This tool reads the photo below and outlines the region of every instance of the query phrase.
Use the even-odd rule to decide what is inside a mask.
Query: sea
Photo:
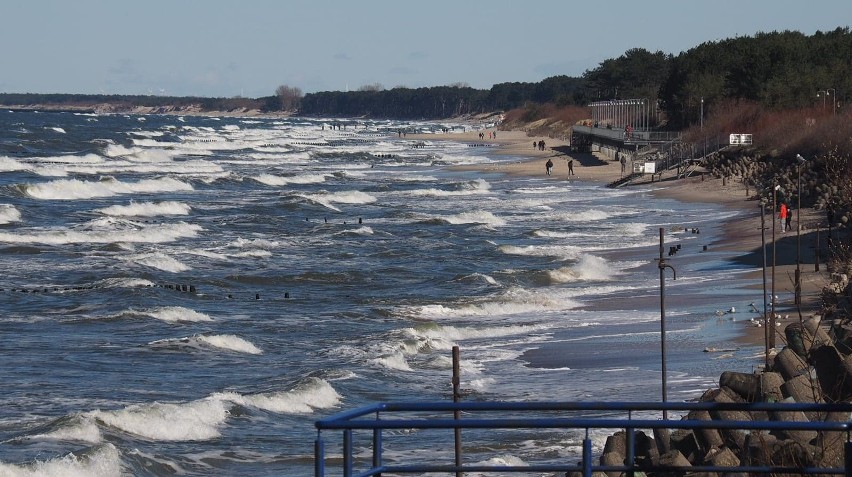
[[[314,470],[315,420],[358,407],[384,401],[451,401],[452,347],[459,346],[463,401],[660,401],[662,390],[662,343],[665,338],[668,401],[690,401],[716,386],[722,370],[751,371],[762,362],[762,346],[743,345],[737,338],[762,304],[762,292],[731,253],[715,250],[724,239],[721,226],[741,213],[715,205],[658,198],[647,185],[607,189],[603,184],[541,176],[508,176],[488,166],[527,159],[502,153],[486,139],[475,145],[454,139],[452,131],[497,128],[491,124],[288,118],[283,119],[0,111],[0,387],[0,476],[309,476]],[[466,437],[465,462],[513,464],[579,460],[582,434],[556,430],[529,430],[478,446]],[[399,431],[386,439],[385,462],[404,463],[422,456],[452,464],[452,436]],[[326,433],[327,468],[339,473],[341,436]],[[661,311],[660,230],[665,247],[665,311]],[[415,141],[400,129],[435,134]],[[604,445],[606,433],[592,434],[596,451]],[[369,458],[369,448],[358,444],[358,462]]]

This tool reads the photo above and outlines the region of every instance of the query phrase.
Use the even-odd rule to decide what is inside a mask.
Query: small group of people
[[[496,130],[494,131],[489,131],[488,134],[488,139],[496,139],[497,135]],[[485,139],[485,135],[484,131],[479,133],[479,137],[480,141]]]
[[[548,159],[545,165],[546,167],[546,175],[552,175],[553,168],[554,164],[552,159]],[[567,160],[568,173],[570,177],[574,175],[573,164],[573,159],[569,157]]]
[[[545,149],[545,143],[543,140],[539,140],[538,142],[533,141],[534,150],[535,149],[539,149],[537,150],[544,151]]]

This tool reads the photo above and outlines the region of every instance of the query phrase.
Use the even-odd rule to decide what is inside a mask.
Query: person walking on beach
[[[788,218],[790,215],[786,203],[782,202],[780,207],[779,218],[781,223],[782,233],[786,231],[786,227],[790,226]]]
[[[788,208],[787,213],[787,215],[785,221],[785,231],[787,231],[791,230],[792,211]]]
[[[568,166],[568,170],[569,176],[573,176],[574,175],[573,164],[573,158],[569,159],[567,164]]]
[[[547,163],[546,161],[546,173],[547,175],[551,175],[552,173],[553,163],[551,159],[548,159]]]
[[[626,155],[622,155],[620,158],[621,170],[621,174],[622,176],[625,174],[626,170],[626,163],[627,165]]]

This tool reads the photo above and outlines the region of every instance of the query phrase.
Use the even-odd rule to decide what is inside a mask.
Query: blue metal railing
[[[375,404],[340,413],[316,422],[318,433],[315,445],[315,476],[323,477],[326,473],[326,445],[322,431],[340,430],[343,434],[342,455],[333,459],[341,466],[343,477],[365,477],[385,474],[491,472],[511,473],[548,472],[577,472],[589,477],[594,472],[686,472],[833,474],[852,475],[852,445],[849,434],[852,427],[852,403],[822,404],[776,403],[716,403],[596,402],[389,402]],[[697,465],[688,467],[642,464],[636,464],[636,432],[641,429],[662,430],[685,429],[693,430],[706,429],[754,431],[792,431],[845,432],[844,465],[840,467],[796,467],[772,465],[731,466]],[[574,463],[531,463],[524,465],[455,464],[451,454],[449,464],[440,462],[441,457],[434,453],[427,453],[427,462],[404,464],[387,464],[383,458],[383,433],[390,431],[410,431],[428,429],[491,430],[476,440],[497,439],[497,430],[522,429],[548,429],[573,430],[583,432],[581,461]],[[663,411],[681,412],[706,411],[711,413],[731,411],[778,413],[803,412],[824,416],[841,414],[847,419],[842,421],[750,420],[704,420],[690,419],[670,420],[635,418],[634,414],[657,414]],[[620,430],[626,433],[625,465],[595,465],[589,430]],[[355,434],[357,430],[373,432],[359,452],[360,466],[369,468],[356,471]],[[456,410],[465,414],[462,419],[451,418]],[[363,457],[363,451],[372,447],[370,458]],[[447,434],[442,440],[451,439],[452,434]]]

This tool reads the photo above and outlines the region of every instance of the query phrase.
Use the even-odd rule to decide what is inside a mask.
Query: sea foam
[[[552,283],[568,283],[582,280],[595,281],[599,281],[610,280],[617,272],[608,261],[600,257],[585,254],[580,256],[579,260],[576,264],[547,272]]]
[[[8,224],[13,222],[17,222],[21,220],[21,214],[14,206],[5,204],[0,204],[0,225],[4,224]]]
[[[165,177],[156,179],[145,179],[134,183],[120,181],[113,178],[107,178],[95,182],[72,179],[57,180],[42,184],[32,184],[23,186],[24,192],[31,197],[39,199],[52,200],[66,200],[85,199],[101,197],[108,197],[120,194],[170,192],[194,190],[191,185],[175,179]]]
[[[463,224],[483,224],[491,226],[499,226],[506,225],[506,221],[503,219],[496,216],[492,213],[487,211],[470,211],[440,218],[450,224],[456,225]]]
[[[339,405],[341,397],[331,385],[323,379],[311,377],[300,383],[292,389],[285,391],[254,394],[241,394],[233,392],[217,393],[212,396],[213,398],[280,414],[310,414],[319,409],[328,409]]]
[[[104,424],[122,431],[155,441],[192,441],[213,439],[220,435],[219,427],[223,425],[228,415],[228,407],[225,402],[217,399],[202,399],[186,403],[159,403],[132,405],[123,409],[110,411],[95,410],[85,414]]]
[[[220,350],[257,355],[263,353],[260,349],[250,342],[234,335],[197,335],[188,337],[156,340],[147,344],[154,349],[182,349],[205,350],[215,349]]]
[[[49,477],[53,476],[70,477],[113,477],[123,475],[120,453],[114,445],[108,443],[89,450],[79,456],[73,453],[50,460],[21,465],[9,464],[0,462],[0,475],[11,477]]]
[[[186,308],[178,306],[169,306],[165,307],[161,307],[146,311],[138,312],[153,318],[168,322],[191,322],[212,321],[211,317],[205,314]]]
[[[149,202],[132,203],[128,205],[117,205],[95,210],[105,215],[120,216],[151,217],[165,215],[187,215],[191,209],[189,205],[180,202],[172,201],[166,201],[157,203]]]
[[[87,230],[74,230],[63,228],[44,230],[39,229],[29,233],[0,232],[0,242],[21,243],[39,243],[51,245],[58,245],[78,243],[163,243],[170,242],[183,238],[195,237],[202,228],[196,224],[178,223],[176,224],[159,224],[137,228],[133,227],[107,226],[98,227]]]

